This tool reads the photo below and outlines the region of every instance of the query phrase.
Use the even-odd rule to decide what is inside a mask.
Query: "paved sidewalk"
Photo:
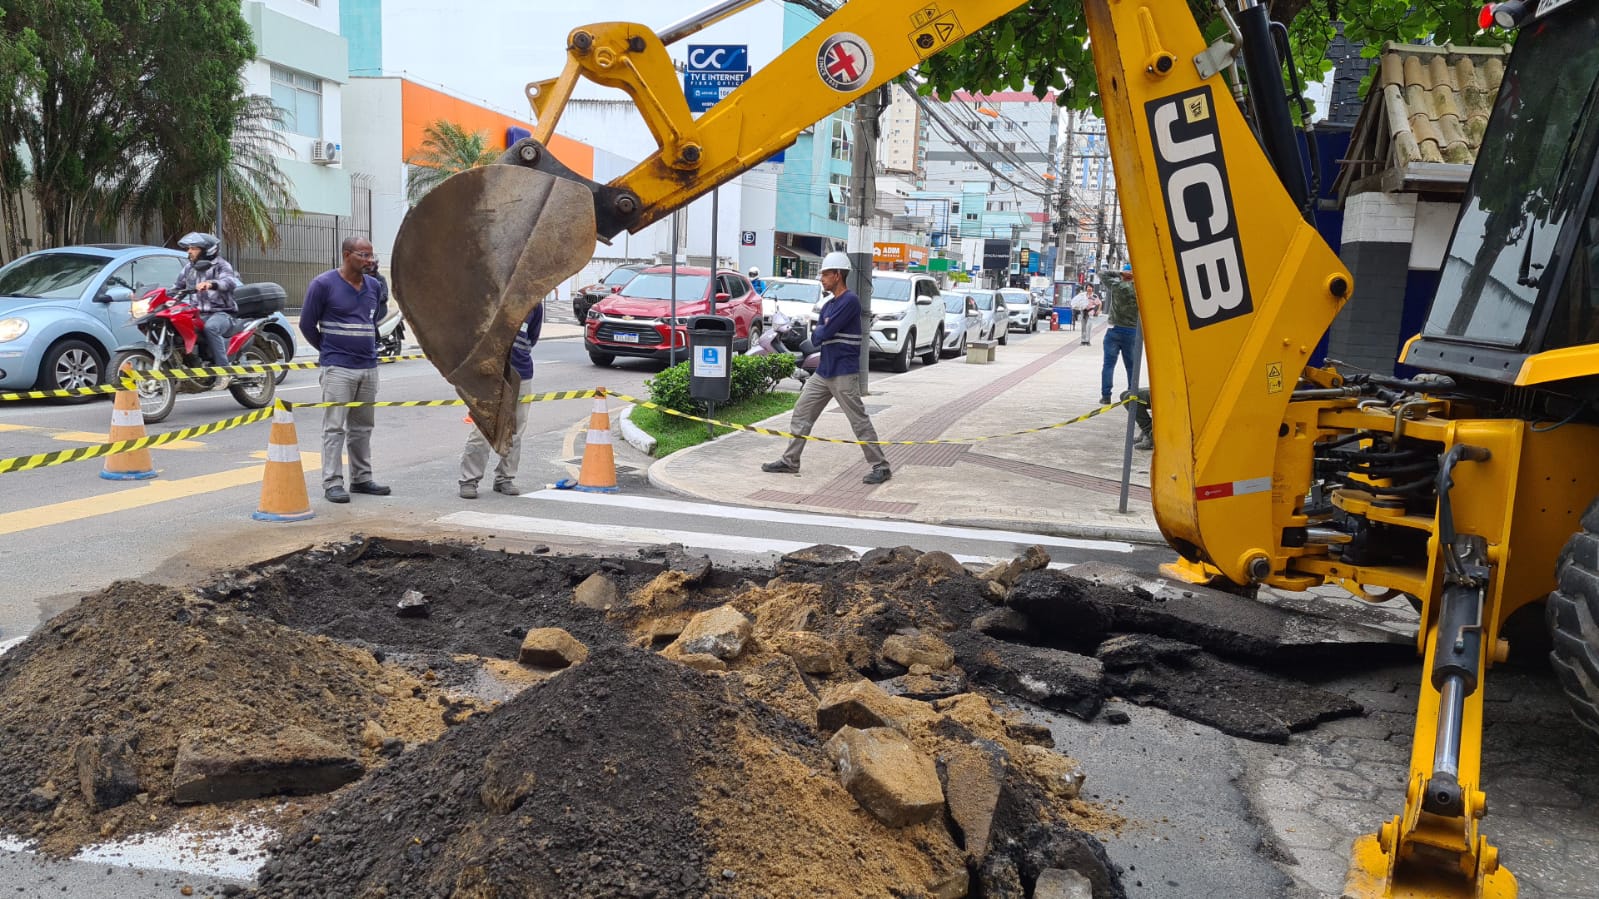
[[[650,482],[673,492],[719,502],[949,524],[989,526],[1066,536],[1095,537],[1161,543],[1148,494],[1150,452],[1134,451],[1127,513],[1118,511],[1127,413],[1121,409],[1078,424],[1039,433],[964,444],[887,447],[895,477],[875,488],[860,482],[869,469],[858,446],[812,443],[806,448],[800,475],[766,474],[759,467],[782,453],[783,439],[738,432],[673,454],[649,467]],[[953,358],[897,376],[873,370],[866,405],[882,440],[909,440],[996,435],[1065,421],[1097,407],[1102,359],[1100,339],[1105,319],[1099,318],[1091,346],[1081,346],[1077,331],[1042,332],[998,348],[995,363],[980,365]],[[830,406],[813,431],[814,436],[852,438],[844,415]],[[768,427],[787,429],[788,413],[761,423]],[[1125,389],[1125,376],[1118,368],[1115,394]]]

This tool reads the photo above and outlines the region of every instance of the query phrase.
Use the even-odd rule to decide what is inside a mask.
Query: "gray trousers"
[[[491,445],[475,425],[471,430],[461,457],[460,484],[476,484],[484,476],[488,458],[491,453]],[[531,403],[522,402],[517,404],[515,432],[507,454],[501,457],[495,472],[496,485],[514,481],[518,470],[523,436],[530,409]],[[532,393],[532,379],[522,379],[520,393],[524,397]]]
[[[793,411],[790,430],[797,435],[808,435],[830,399],[836,400],[846,417],[857,440],[876,441],[878,437],[874,427],[864,408],[859,388],[859,377],[853,373],[825,379],[817,374],[806,380]],[[790,466],[799,467],[801,454],[808,441],[797,438],[791,440],[781,459]],[[868,463],[875,467],[888,465],[882,446],[866,444],[860,446]]]
[[[351,484],[370,482],[373,478],[371,459],[371,435],[375,422],[375,408],[367,406],[358,408],[334,407],[324,409],[322,460],[324,489],[344,485],[342,455],[348,450]],[[379,381],[378,368],[356,369],[326,366],[319,371],[323,402],[374,402],[377,398]]]

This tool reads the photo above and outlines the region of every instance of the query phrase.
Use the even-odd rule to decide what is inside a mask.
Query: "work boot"
[[[342,485],[336,485],[325,489],[325,499],[330,502],[335,503],[342,504],[350,502],[350,495]]]
[[[863,484],[874,485],[883,483],[890,479],[892,475],[891,469],[886,465],[875,466],[872,471],[863,477]]]
[[[1153,445],[1152,434],[1148,431],[1142,431],[1140,435],[1133,445],[1133,449],[1149,451],[1153,449]]]
[[[349,489],[351,493],[357,493],[376,496],[386,496],[391,494],[391,488],[371,481],[352,483]]]
[[[799,468],[781,460],[771,462],[765,463],[761,466],[762,471],[770,473],[799,473]]]
[[[494,491],[501,494],[511,496],[520,496],[522,492],[513,481],[498,481],[494,486]]]
[[[1104,394],[1099,398],[1099,403],[1101,406],[1110,405],[1112,401],[1109,394]]]
[[[464,481],[459,483],[459,496],[464,499],[475,499],[479,497],[478,488],[476,482]]]

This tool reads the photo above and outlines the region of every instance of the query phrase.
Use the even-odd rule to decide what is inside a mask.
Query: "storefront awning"
[[[775,244],[775,251],[777,256],[812,262],[820,262],[822,258],[804,250],[796,248],[790,245],[779,242]]]

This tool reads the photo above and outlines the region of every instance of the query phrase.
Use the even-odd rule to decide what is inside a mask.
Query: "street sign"
[[[705,113],[717,102],[729,95],[751,75],[747,45],[688,45],[687,68],[684,72],[684,91],[692,113]]]
[[[741,246],[755,246],[757,241],[757,235],[755,231],[750,231],[746,230],[741,232]]]

